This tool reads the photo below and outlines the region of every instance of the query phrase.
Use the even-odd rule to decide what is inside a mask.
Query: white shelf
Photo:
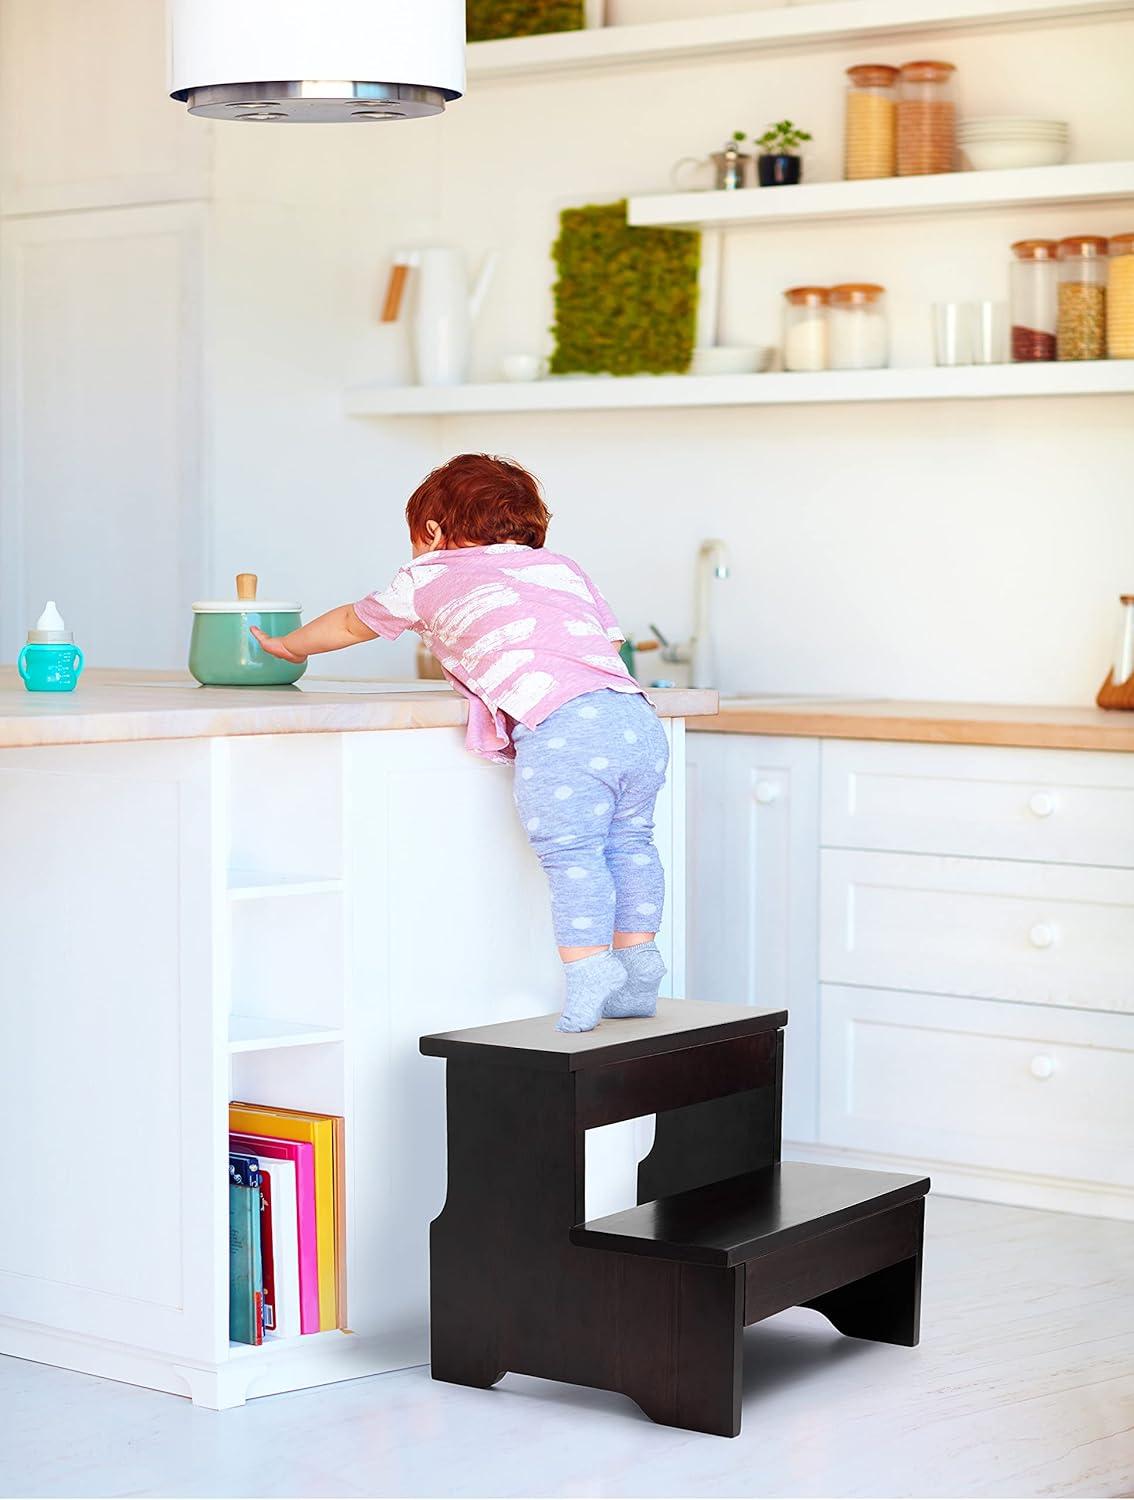
[[[346,412],[354,416],[396,416],[713,407],[1130,394],[1134,393],[1134,361],[1001,365],[987,367],[895,369],[850,372],[776,373],[735,376],[670,376],[560,378],[525,384],[498,383],[449,387],[370,387],[347,392]]]
[[[470,44],[467,50],[468,75],[472,82],[555,73],[565,74],[677,59],[682,61],[725,54],[733,57],[763,50],[841,45],[850,42],[881,42],[918,35],[997,26],[1022,26],[1045,21],[1134,13],[1132,0],[831,0],[825,3],[636,25],[620,26]]]
[[[1025,206],[1069,204],[1084,205],[1134,198],[1134,161],[1118,161],[848,182],[842,181],[770,188],[691,192],[634,197],[629,200],[628,221],[634,227],[712,228],[832,219],[911,216],[944,212],[985,212]]]
[[[345,1038],[342,1028],[331,1028],[268,1018],[234,1015],[229,1018],[229,1053],[245,1053],[341,1042]]]
[[[328,1329],[287,1338],[267,1336],[261,1345],[252,1345],[230,1341],[229,1348],[229,1359],[257,1358],[264,1359],[293,1353],[297,1351],[310,1352],[321,1347],[325,1351],[328,1346],[340,1346],[357,1340],[357,1335],[342,1329]]]
[[[228,879],[228,897],[230,901],[245,901],[272,898],[337,893],[343,889],[343,881],[339,878],[312,877],[301,875],[281,875],[250,871],[230,871]]]

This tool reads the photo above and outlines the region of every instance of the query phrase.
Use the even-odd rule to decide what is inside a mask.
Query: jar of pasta
[[[873,284],[841,284],[831,288],[829,294],[829,367],[834,370],[854,370],[884,368],[889,362],[889,341],[884,288]]]
[[[906,64],[900,70],[897,116],[897,173],[902,176],[945,173],[953,170],[955,165],[956,107],[954,93],[955,65],[938,61],[919,61]]]
[[[784,369],[790,371],[822,371],[828,368],[828,288],[802,285],[785,291],[784,338]]]
[[[1057,341],[1057,241],[1033,239],[1016,242],[1011,246],[1013,257],[1010,269],[1011,358],[1016,362],[1038,362],[1055,360]]]
[[[861,64],[847,69],[849,84],[846,102],[845,173],[847,181],[894,176],[896,169],[896,126],[898,69],[890,66]]]
[[[1058,283],[1057,358],[1061,361],[1101,360],[1106,355],[1106,289],[1108,240],[1101,236],[1072,236],[1058,242]]]
[[[1107,302],[1107,353],[1110,358],[1129,359],[1134,358],[1134,231],[1111,237],[1109,241],[1109,260]]]

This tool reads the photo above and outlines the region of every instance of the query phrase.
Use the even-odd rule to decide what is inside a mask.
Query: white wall
[[[377,131],[218,130],[216,166],[221,231],[214,267],[217,327],[233,366],[215,371],[217,569],[254,566],[316,608],[382,582],[401,556],[399,512],[412,482],[438,458],[469,447],[512,453],[542,477],[556,515],[552,543],[582,556],[636,633],[652,619],[679,636],[690,629],[692,556],[699,538],[718,533],[733,544],[734,579],[720,589],[723,684],[729,688],[1044,701],[1088,701],[1105,671],[1120,589],[1134,587],[1134,512],[1127,484],[1134,452],[1130,399],[347,421],[335,405],[341,385],[393,377],[404,354],[401,331],[375,326],[374,307],[390,249],[437,238],[479,254],[495,243],[506,252],[478,337],[477,375],[492,378],[505,351],[548,347],[552,240],[561,206],[665,188],[672,161],[789,113],[817,136],[806,170],[815,179],[839,175],[843,70],[862,50],[801,52],[547,80],[482,84],[442,119]],[[896,362],[928,363],[931,300],[1004,295],[1008,243],[1022,236],[1134,227],[1134,207],[1063,214],[1043,211],[867,225],[795,226],[733,235],[727,252],[727,340],[775,341],[782,287],[803,281],[874,278],[890,287]],[[1134,99],[1128,86],[1134,24],[1128,20],[868,48],[870,61],[942,54],[958,65],[964,112],[1039,112],[1072,121],[1075,160],[1134,155]],[[409,657],[377,645],[335,668],[379,672]],[[634,19],[675,14],[674,0],[634,0]]]

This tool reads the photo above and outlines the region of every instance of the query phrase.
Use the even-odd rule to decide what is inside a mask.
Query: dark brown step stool
[[[421,1038],[422,1053],[447,1059],[448,1195],[431,1229],[431,1357],[433,1378],[487,1388],[509,1371],[623,1392],[657,1422],[731,1437],[741,1429],[742,1328],[794,1305],[814,1307],[849,1336],[911,1346],[918,1342],[924,1199],[928,1179],[779,1161],[784,1012],[671,999],[652,1020],[605,1021],[591,1034],[559,1034],[549,1016]],[[586,1129],[651,1113],[658,1115],[654,1148],[638,1168],[638,1207],[583,1224]]]

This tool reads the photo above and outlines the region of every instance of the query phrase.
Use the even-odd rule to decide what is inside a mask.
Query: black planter
[[[800,183],[802,172],[802,158],[796,155],[786,154],[766,154],[758,157],[757,164],[759,184],[764,187],[780,185],[793,185]]]

